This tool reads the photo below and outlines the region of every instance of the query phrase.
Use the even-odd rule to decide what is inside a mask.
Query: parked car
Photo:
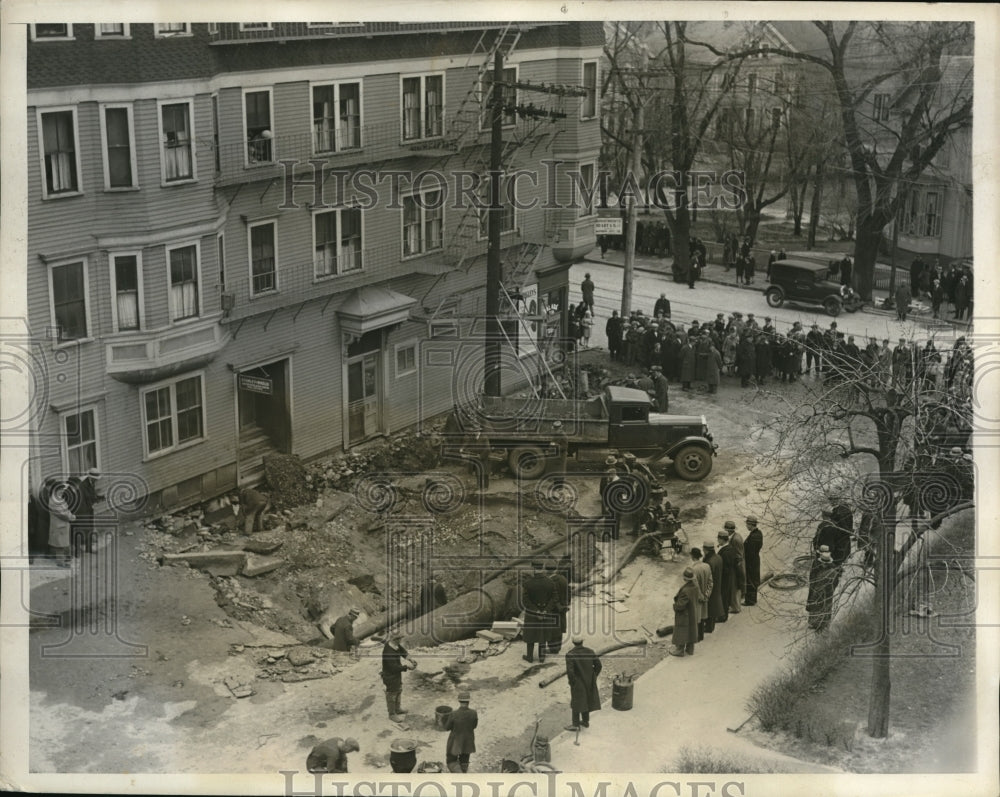
[[[838,316],[843,308],[854,313],[862,307],[862,300],[850,287],[841,285],[829,278],[829,264],[796,259],[785,259],[772,263],[769,284],[764,290],[766,300],[769,306],[777,308],[782,306],[786,301],[801,304],[822,306],[829,315]]]

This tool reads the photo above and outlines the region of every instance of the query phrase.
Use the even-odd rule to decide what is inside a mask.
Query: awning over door
[[[417,303],[415,298],[399,293],[387,287],[375,287],[368,286],[355,290],[337,311],[342,331],[356,339],[368,332],[404,322],[408,319],[411,307]]]

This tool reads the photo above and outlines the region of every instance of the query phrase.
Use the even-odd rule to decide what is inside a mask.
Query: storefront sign
[[[260,394],[271,395],[273,390],[273,380],[270,378],[248,375],[249,374],[238,374],[238,385],[239,389]]]
[[[595,234],[600,235],[618,235],[622,234],[623,228],[623,222],[621,218],[598,218],[595,222]]]

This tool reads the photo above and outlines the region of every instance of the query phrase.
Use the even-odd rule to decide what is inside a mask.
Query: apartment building
[[[262,455],[274,451],[312,458],[403,429],[449,409],[459,395],[481,385],[487,214],[469,198],[487,194],[474,178],[487,172],[490,132],[484,107],[496,51],[503,56],[505,186],[515,184],[520,205],[503,210],[505,330],[504,383],[511,386],[543,370],[551,340],[565,330],[568,267],[593,248],[595,209],[579,186],[593,177],[600,148],[599,61],[603,39],[601,23],[276,23],[34,24],[28,29],[28,327],[53,359],[72,363],[74,378],[49,382],[45,412],[36,423],[39,439],[60,441],[32,457],[32,478],[87,469],[136,474],[148,488],[151,509],[176,507],[215,495],[258,477]]]

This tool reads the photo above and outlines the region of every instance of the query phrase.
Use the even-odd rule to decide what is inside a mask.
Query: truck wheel
[[[770,307],[778,308],[782,306],[784,302],[784,295],[780,288],[772,287],[766,290],[765,296],[767,303]]]
[[[834,297],[829,297],[823,302],[824,309],[828,315],[835,317],[839,315],[842,307],[842,304],[840,300]]]
[[[690,481],[698,481],[703,479],[712,471],[712,453],[698,445],[688,445],[679,450],[674,458],[674,467],[677,474],[680,478]]]
[[[543,475],[547,466],[547,461],[542,449],[531,446],[522,446],[512,449],[508,457],[509,467],[516,477],[527,479],[537,479]]]

